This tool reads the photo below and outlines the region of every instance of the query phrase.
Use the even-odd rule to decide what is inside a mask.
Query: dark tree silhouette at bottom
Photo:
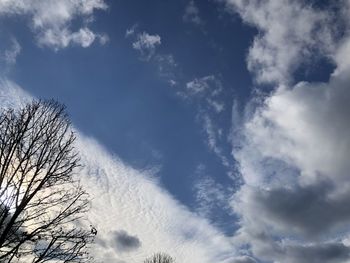
[[[175,263],[175,261],[172,257],[165,253],[157,253],[155,254],[149,258],[148,258],[143,262],[146,263]]]
[[[55,101],[35,101],[18,110],[10,109],[3,110],[0,116],[0,262],[23,262],[28,263],[51,262],[87,262],[90,258],[87,251],[87,245],[92,242],[95,232],[79,227],[80,220],[88,209],[89,200],[86,193],[74,178],[74,171],[79,165],[79,158],[74,146],[75,136],[71,129],[70,124],[64,107]]]

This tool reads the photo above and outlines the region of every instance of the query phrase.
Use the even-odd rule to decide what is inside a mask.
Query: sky
[[[65,105],[77,135],[76,147],[80,154],[83,167],[76,174],[91,197],[91,208],[87,215],[88,221],[98,229],[97,241],[90,249],[97,263],[137,263],[159,251],[169,253],[177,262],[210,263],[350,263],[350,209],[348,205],[350,186],[350,48],[350,0],[280,0],[151,0],[0,0],[0,108],[17,108],[33,99],[55,99]]]

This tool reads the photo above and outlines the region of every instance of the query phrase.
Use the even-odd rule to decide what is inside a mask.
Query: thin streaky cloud
[[[17,40],[14,38],[12,38],[11,43],[11,47],[5,50],[3,56],[3,58],[6,64],[11,66],[12,65],[16,64],[17,57],[18,57],[20,53],[22,48],[21,47]]]
[[[91,196],[91,209],[87,216],[87,222],[95,226],[98,230],[98,240],[92,248],[91,252],[96,260],[107,263],[118,262],[140,262],[157,251],[166,251],[181,261],[190,260],[194,262],[219,262],[235,256],[230,239],[223,234],[206,220],[198,216],[190,211],[176,200],[154,180],[154,176],[149,172],[145,171],[141,172],[127,165],[111,154],[92,138],[87,137],[76,130],[78,140],[76,146],[80,154],[83,167],[77,175],[85,188]],[[0,86],[1,107],[19,107],[33,98],[25,92],[17,85],[9,80],[3,79]],[[114,247],[116,239],[116,234],[123,237],[121,242],[119,237],[119,250]],[[124,253],[120,253],[121,244],[123,243]]]
[[[184,14],[183,17],[183,21],[186,22],[192,23],[197,26],[202,26],[204,25],[204,21],[203,20],[200,16],[200,12],[199,9],[196,4],[193,0],[189,1],[185,8]]]

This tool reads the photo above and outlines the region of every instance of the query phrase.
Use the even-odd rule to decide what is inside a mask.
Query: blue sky
[[[99,262],[139,262],[156,251],[170,252],[178,261],[239,263],[264,262],[350,262],[348,222],[350,213],[345,206],[349,191],[348,159],[350,148],[348,107],[350,58],[350,2],[346,0],[330,1],[275,0],[141,1],[74,0],[46,1],[0,0],[0,67],[2,106],[31,98],[53,98],[65,104],[79,138],[78,146],[85,168],[78,174],[93,197],[89,221],[98,227],[100,235],[92,252]],[[124,239],[132,240],[130,248],[123,243]]]

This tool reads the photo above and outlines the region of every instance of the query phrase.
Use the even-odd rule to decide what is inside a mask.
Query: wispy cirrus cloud
[[[144,44],[151,34],[140,31],[137,24],[126,30],[125,37],[132,40],[132,47],[140,52],[141,60],[154,64],[158,70],[159,76],[167,82],[170,87],[174,89],[175,93],[185,102],[195,106],[195,121],[199,123],[205,144],[208,146],[208,150],[214,154],[225,168],[229,177],[234,177],[234,166],[230,152],[223,148],[222,146],[227,144],[229,135],[229,126],[223,128],[219,120],[221,115],[228,109],[224,102],[224,88],[220,76],[212,75],[208,75],[200,77],[195,77],[186,81],[177,62],[173,55],[160,52],[155,48],[161,44],[161,40],[157,38],[157,34],[153,35],[152,40],[149,45]],[[202,199],[197,198],[197,203],[201,211],[206,210],[207,218],[210,219],[210,215],[212,208],[212,202],[207,202]],[[208,184],[208,191],[212,190],[227,197],[226,190],[219,193],[219,189],[210,189]],[[195,189],[197,197],[199,193],[199,188]],[[228,198],[225,199],[226,205],[228,204]],[[208,177],[207,179],[214,180],[213,178]]]
[[[226,174],[231,178],[235,178],[235,166],[230,151],[225,147],[229,141],[230,131],[230,127],[224,124],[222,116],[228,109],[224,99],[226,95],[222,82],[219,76],[211,75],[199,78],[195,78],[190,81],[186,82],[183,88],[178,87],[178,94],[187,102],[194,103],[197,107],[196,121],[200,124],[202,131],[203,139],[209,150],[219,161],[226,171]],[[227,213],[231,196],[235,188],[224,187],[216,181],[215,176],[211,175],[200,176],[196,183],[194,189],[196,193],[196,198],[198,207],[197,211],[211,221],[217,212]],[[203,170],[200,166],[197,172]],[[218,225],[220,220],[216,218]]]
[[[143,51],[140,44],[145,41],[140,41],[140,37],[146,33],[140,33],[137,24],[126,30],[125,37],[135,39],[132,45],[134,49],[139,49],[142,59],[155,64],[161,78],[165,79],[174,90],[177,95],[187,103],[194,104],[196,109],[195,120],[200,124],[205,143],[210,151],[215,154],[223,166],[227,169],[230,176],[233,176],[234,165],[229,152],[225,151],[221,146],[227,144],[229,135],[228,130],[221,127],[221,123],[218,123],[217,119],[227,108],[223,100],[224,88],[221,80],[219,76],[212,75],[208,75],[201,77],[196,77],[189,80],[185,81],[181,73],[181,70],[172,54],[165,54],[158,52],[155,47],[147,48]],[[198,198],[198,204],[202,210],[207,209],[208,213],[211,208],[209,202],[207,208],[204,207],[204,202],[200,202]],[[157,40],[155,38],[153,42]]]
[[[20,44],[18,42],[16,38],[13,37],[8,40],[10,41],[4,41],[2,42],[3,46],[0,50],[0,75],[4,75],[8,74],[15,65],[17,61],[17,59],[21,52],[22,48]]]
[[[19,16],[25,16],[29,21],[29,25],[35,35],[39,45],[51,48],[57,50],[73,45],[78,45],[84,47],[89,47],[96,39],[103,45],[108,39],[107,34],[93,32],[87,25],[93,20],[93,13],[97,10],[106,10],[107,6],[104,0],[71,0],[56,1],[52,0],[45,1],[31,0],[27,1],[21,0],[0,0],[0,16],[14,17]],[[71,30],[73,21],[77,19],[83,20],[83,25],[77,31]]]
[[[146,31],[140,31],[138,24],[134,24],[133,26],[127,29],[125,34],[125,38],[131,40],[131,45],[134,50],[138,51],[140,60],[153,64],[157,69],[159,76],[167,82],[171,86],[177,86],[179,81],[178,76],[178,65],[173,55],[169,53],[162,53],[158,51],[158,47],[162,44],[160,35],[147,33]]]
[[[12,38],[11,41],[11,46],[3,52],[3,56],[2,57],[6,64],[10,66],[15,64],[18,56],[19,55],[21,51],[21,47],[17,40],[14,38]]]
[[[142,245],[132,253],[119,253],[111,248],[104,250],[97,246],[95,252],[98,258],[103,258],[105,262],[113,262],[117,259],[129,262],[140,262],[146,257],[158,251],[165,251],[175,257],[180,261],[204,262],[221,261],[223,257],[231,257],[233,252],[229,239],[222,234],[205,220],[197,216],[180,204],[147,175],[147,171],[142,173],[127,166],[115,158],[111,158],[102,148],[92,141],[88,143],[83,141],[84,148],[83,159],[86,169],[83,173],[88,176],[84,179],[84,184],[89,191],[93,198],[92,209],[89,219],[98,227],[100,239],[109,240],[111,231],[115,229],[122,229],[137,236]],[[91,157],[92,152],[98,151],[101,158]]]
[[[133,42],[133,48],[140,51],[150,50],[154,50],[156,46],[157,46],[161,44],[161,39],[159,35],[152,35],[145,32],[144,32],[140,34],[139,33],[135,42]]]
[[[195,78],[185,84],[185,89],[184,89],[178,93],[186,99],[193,99],[201,102],[202,106],[203,107],[213,111],[216,113],[221,113],[225,108],[225,106],[221,96],[223,92],[223,86],[220,80],[217,76],[212,75],[208,75],[200,78]]]
[[[208,147],[220,160],[223,166],[229,170],[229,174],[231,174],[233,169],[233,165],[231,157],[229,153],[225,152],[223,146],[227,144],[228,140],[229,132],[219,120],[219,116],[224,113],[227,108],[224,101],[224,87],[219,77],[214,75],[210,75],[199,78],[195,78],[185,84],[183,89],[179,88],[178,93],[185,101],[194,102],[196,103],[198,108],[197,121],[201,124],[203,133],[205,137],[205,141]]]
[[[192,23],[197,26],[202,26],[204,25],[204,21],[203,20],[200,16],[200,12],[199,9],[196,4],[193,0],[189,1],[185,8],[184,14],[183,17],[183,21],[186,22]]]
[[[92,138],[87,137],[76,130],[78,139],[76,147],[80,154],[83,167],[77,174],[85,188],[91,197],[91,209],[86,219],[98,229],[97,242],[91,249],[91,253],[98,262],[112,263],[117,262],[141,262],[147,257],[158,251],[165,251],[173,256],[180,262],[189,261],[196,263],[211,262],[225,262],[234,256],[235,252],[230,239],[207,221],[189,210],[175,199],[155,181],[151,171],[139,171],[127,165],[106,150]],[[2,78],[0,85],[0,94],[1,100],[0,107],[16,107],[30,101],[32,97],[11,81]]]
[[[125,38],[131,38],[132,40],[132,47],[140,53],[141,57],[141,59],[148,61],[150,61],[154,56],[156,52],[156,48],[161,45],[161,37],[157,34],[150,34],[144,31],[142,32],[138,32],[138,28],[136,24],[130,28],[126,30]]]
[[[233,190],[226,187],[220,183],[216,181],[214,177],[210,176],[207,172],[205,164],[199,164],[196,169],[195,173],[197,177],[194,183],[193,187],[196,194],[196,207],[195,209],[198,214],[205,218],[207,218],[218,225],[220,224],[220,219],[216,217],[215,212],[219,210],[230,212],[229,200]]]

